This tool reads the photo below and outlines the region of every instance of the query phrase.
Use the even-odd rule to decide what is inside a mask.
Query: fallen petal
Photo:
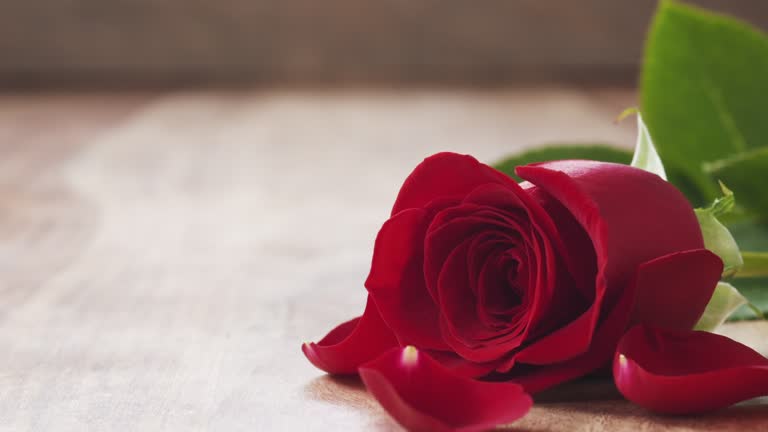
[[[369,297],[365,310],[362,316],[343,323],[336,327],[317,343],[303,343],[302,350],[309,361],[318,368],[331,374],[356,374],[358,366],[375,358],[390,348],[397,347],[398,343],[394,335],[381,318],[373,300]]]
[[[626,333],[619,343],[614,360],[613,369],[616,386],[627,399],[650,410],[664,413],[681,414],[704,412],[725,407],[735,403],[768,394],[768,359],[746,346],[724,336],[706,332],[662,329],[642,326],[636,326]]]
[[[360,367],[359,373],[367,388],[390,415],[408,430],[417,431],[479,431],[515,421],[525,415],[532,405],[532,400],[519,384],[504,382],[500,383],[482,382],[456,375],[425,354],[409,346],[390,350],[378,358]]]

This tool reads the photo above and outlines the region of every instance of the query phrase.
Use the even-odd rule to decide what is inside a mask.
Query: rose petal
[[[444,339],[453,349],[456,353],[470,361],[479,362],[490,362],[498,359],[508,352],[518,347],[521,337],[519,333],[497,339],[498,330],[494,331],[483,326],[476,316],[475,310],[474,299],[468,289],[469,284],[467,269],[465,265],[467,261],[466,253],[470,243],[465,241],[450,254],[438,281],[442,313],[440,322]],[[490,341],[486,343],[479,342],[485,339]]]
[[[536,279],[529,280],[535,286],[529,293],[533,297],[530,307],[530,325],[535,328],[563,324],[555,316],[561,314],[566,304],[573,306],[570,292],[561,289],[555,296],[557,282],[561,274],[556,275],[552,270],[558,267],[557,256],[564,256],[567,249],[562,241],[555,223],[547,212],[530,192],[524,189],[519,185],[515,183],[500,185],[490,184],[476,188],[465,198],[464,202],[488,206],[512,212],[516,211],[526,215],[524,224],[509,218],[510,226],[518,230],[523,239],[528,238],[527,245],[536,257],[535,261],[541,268],[534,272]],[[531,225],[527,234],[522,225]]]
[[[505,379],[512,379],[522,385],[528,393],[534,394],[556,385],[572,379],[580,377],[609,364],[618,341],[626,328],[634,301],[634,293],[637,285],[631,284],[626,295],[620,298],[618,303],[609,308],[610,312],[602,320],[592,336],[589,350],[564,362],[531,368],[525,368],[519,375],[514,368]],[[514,357],[510,362],[514,365]],[[509,368],[501,367],[502,371]]]
[[[722,272],[722,261],[706,248],[666,255],[643,264],[637,275],[635,301],[632,322],[682,329],[691,329],[702,314]],[[591,325],[582,321],[595,316],[587,313],[583,315],[569,325],[558,330],[522,350],[516,357],[516,361],[531,364],[540,364],[568,353],[576,352],[584,341],[583,329]],[[690,269],[698,269],[693,273]]]
[[[438,213],[430,224],[425,241],[424,273],[428,290],[443,312],[442,324],[444,340],[462,356],[473,361],[491,361],[515,349],[531,330],[544,334],[567,322],[587,307],[576,292],[566,289],[574,285],[565,270],[561,273],[552,270],[559,269],[558,255],[565,251],[554,223],[537,201],[517,185],[485,184],[474,189],[461,203]],[[487,328],[486,309],[476,303],[475,294],[479,299],[488,293],[478,288],[480,272],[473,272],[476,267],[487,269],[486,263],[478,266],[473,255],[467,256],[465,249],[473,244],[467,242],[488,232],[497,234],[500,239],[507,237],[510,246],[516,244],[525,250],[520,253],[536,258],[526,259],[523,279],[531,286],[524,286],[521,299],[526,305],[525,320],[515,319],[507,326]],[[556,283],[565,288],[555,293]],[[464,250],[459,257],[455,254],[458,250]],[[486,261],[490,257],[483,252]],[[506,277],[502,282],[509,285]]]
[[[516,184],[512,179],[488,166],[481,163],[471,156],[445,152],[430,156],[417,166],[405,181],[400,190],[392,211],[392,216],[406,209],[423,207],[433,200],[449,197],[463,197],[478,186],[488,183]]]
[[[515,361],[530,364],[547,364],[561,362],[583,353],[589,347],[598,318],[600,300],[588,308],[586,312],[573,321],[523,348],[514,356]],[[598,291],[603,292],[604,288]]]
[[[431,223],[424,240],[424,275],[427,288],[435,301],[439,303],[439,296],[437,292],[437,282],[445,262],[452,250],[461,243],[478,235],[493,233],[509,243],[525,243],[524,235],[530,230],[527,223],[523,226],[508,215],[499,210],[472,204],[460,204],[437,213]]]
[[[553,333],[547,343],[545,338],[522,355],[526,362],[541,364],[583,351],[588,347],[592,351],[591,335],[598,315],[602,321],[616,303],[623,297],[639,264],[671,253],[703,248],[703,241],[697,220],[689,203],[679,191],[656,175],[624,165],[590,161],[569,160],[539,163],[516,168],[516,173],[555,199],[571,213],[591,239],[596,256],[597,272],[593,305],[571,325]],[[696,297],[689,300],[694,304],[707,301],[716,282],[693,287],[688,293]],[[677,313],[665,307],[657,319],[675,321]],[[713,261],[707,261],[706,277],[710,275]],[[547,197],[539,194],[537,198],[541,200]],[[563,346],[563,340],[570,341]]]
[[[591,305],[595,297],[594,281],[597,273],[596,256],[592,242],[585,230],[567,209],[558,201],[541,188],[525,181],[522,185],[530,196],[543,207],[556,226],[556,233],[560,237],[563,249],[560,255],[565,261],[568,272],[574,280],[574,287],[581,296],[581,300],[587,305]]]
[[[383,319],[395,334],[402,345],[412,344],[425,349],[445,350],[449,348],[442,338],[439,326],[439,312],[425,285],[423,270],[423,245],[424,237],[430,218],[427,210],[414,208],[402,211],[388,220],[380,230],[375,243],[371,271],[365,283],[369,293],[374,299]]]
[[[653,260],[653,271],[646,271],[639,274],[638,289],[631,322],[674,329],[688,330],[692,329],[704,311],[720,278],[724,262],[716,255],[707,249],[699,249],[672,254]]]
[[[579,377],[610,363],[619,340],[628,326],[638,292],[657,293],[675,291],[694,293],[698,290],[711,292],[710,287],[717,283],[720,273],[703,270],[694,275],[689,265],[700,267],[712,264],[710,251],[697,250],[680,253],[674,253],[651,260],[639,266],[629,286],[616,304],[608,304],[606,309],[610,311],[598,324],[588,350],[582,354],[564,362],[535,368],[517,376],[514,369],[509,377],[524,386],[527,392],[535,393],[571,379]],[[682,313],[683,317],[677,324],[695,322],[704,309],[700,308],[694,313]],[[548,349],[559,349],[552,341],[563,343],[562,334],[545,344]],[[564,329],[562,333],[571,333],[574,329]]]
[[[373,301],[369,296],[363,315],[339,325],[317,343],[306,343],[302,345],[302,350],[309,361],[319,369],[332,374],[356,374],[358,366],[377,357],[386,350],[398,346],[395,336],[382,320]]]
[[[544,190],[558,200],[574,215],[593,241],[599,265],[607,264],[605,271],[609,283],[627,281],[638,264],[673,252],[704,248],[703,240],[696,216],[687,200],[674,186],[655,175],[626,165],[592,161],[568,160],[533,164],[516,168],[517,174]]]
[[[427,352],[430,357],[452,372],[453,374],[469,378],[477,378],[485,376],[494,370],[497,366],[498,362],[477,363],[469,361],[459,356],[455,353],[447,351],[442,351],[428,350]]]
[[[635,326],[621,339],[615,356],[613,368],[615,382],[620,392],[629,400],[651,410],[666,413],[680,414],[703,412],[728,406],[734,403],[768,394],[768,359],[750,348],[724,336],[700,331],[663,330],[658,328]]]
[[[513,422],[526,414],[532,405],[532,400],[519,385],[512,383],[494,383],[477,381],[455,375],[425,354],[410,346],[390,350],[375,360],[360,367],[360,375],[367,388],[391,416],[408,430],[431,431],[477,431],[489,429],[497,425]]]

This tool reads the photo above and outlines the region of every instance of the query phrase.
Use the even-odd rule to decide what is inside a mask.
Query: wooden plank
[[[465,91],[344,91],[338,90],[195,92],[137,96],[114,94],[83,96],[0,96],[0,266],[0,431],[91,430],[399,430],[355,380],[333,380],[312,367],[299,352],[302,341],[317,338],[338,322],[360,312],[365,296],[362,285],[369,263],[373,239],[404,177],[425,155],[442,150],[466,151],[488,162],[511,151],[549,141],[609,141],[630,147],[634,134],[631,124],[613,125],[612,120],[622,107],[633,104],[631,91],[557,89]],[[685,432],[700,427],[719,430],[743,430],[768,421],[764,405],[737,407],[702,418],[655,417],[619,400],[590,402],[552,402],[538,405],[517,427],[535,430],[651,430],[662,427]],[[728,331],[767,352],[764,323],[729,326]]]
[[[529,0],[489,0],[481,2],[461,0],[383,1],[328,0],[256,1],[244,0],[198,1],[178,0],[77,0],[34,2],[23,0],[3,0],[0,7],[0,84],[7,86],[177,85],[191,82],[206,83],[297,81],[304,82],[413,82],[458,81],[475,83],[556,80],[574,80],[603,84],[608,80],[633,84],[647,27],[657,1],[582,0],[578,2]],[[693,0],[699,5],[736,14],[762,27],[768,26],[768,5],[762,0]]]

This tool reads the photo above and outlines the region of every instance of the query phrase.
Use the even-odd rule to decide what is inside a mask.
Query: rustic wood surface
[[[368,268],[373,240],[405,175],[426,155],[441,150],[468,152],[487,162],[515,150],[551,141],[612,142],[629,147],[634,138],[632,123],[613,125],[613,117],[634,100],[632,91],[549,88],[474,92],[455,90],[281,90],[123,94],[0,94],[0,431],[169,430],[269,431],[296,430],[399,430],[356,380],[331,379],[312,367],[300,353],[301,342],[319,338],[334,325],[361,312],[365,296],[362,284]],[[606,431],[696,430],[729,431],[758,430],[768,424],[768,405],[760,400],[701,417],[657,417],[613,397],[612,391],[586,392],[578,385],[556,392],[512,428],[521,430]],[[725,332],[768,354],[767,323],[748,323],[726,326]]]
[[[1,0],[0,5],[0,86],[175,85],[192,82],[330,82],[345,81],[408,82],[458,81],[463,82],[508,82],[512,78],[538,82],[544,79],[603,83],[608,79],[630,84],[634,81],[648,25],[658,0],[617,1],[613,0],[483,0],[394,0],[374,1],[342,0],[83,0]],[[735,15],[768,29],[768,3],[763,0],[686,0],[705,7]]]

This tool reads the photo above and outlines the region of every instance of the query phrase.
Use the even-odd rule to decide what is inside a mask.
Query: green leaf
[[[768,221],[768,146],[752,151],[738,154],[732,157],[705,164],[704,168],[706,172],[730,185],[734,190],[738,191],[740,204],[754,211],[764,220]],[[768,143],[768,134],[764,140]]]
[[[658,176],[667,181],[667,175],[662,162],[657,152],[645,123],[643,121],[641,113],[637,111],[637,137],[636,144],[632,160],[630,165],[658,175]]]
[[[629,151],[602,144],[572,145],[555,144],[531,150],[507,158],[492,165],[497,169],[512,177],[517,181],[522,181],[514,172],[515,167],[537,162],[568,159],[583,159],[626,164],[630,162],[632,155]]]
[[[711,331],[715,330],[719,326],[740,307],[748,303],[747,299],[735,288],[730,284],[726,282],[719,282],[702,316],[699,320],[695,327],[696,330]]]
[[[768,92],[768,37],[756,29],[736,20],[670,1],[662,1],[649,32],[641,81],[641,105],[645,120],[661,157],[667,165],[674,162],[684,173],[684,178],[701,191],[704,201],[695,201],[694,205],[701,205],[717,196],[716,184],[702,168],[705,163],[726,159],[736,154],[752,151],[768,144],[768,126],[763,109],[765,97]],[[750,192],[742,190],[744,184],[722,177],[740,197],[742,205],[752,207]]]

